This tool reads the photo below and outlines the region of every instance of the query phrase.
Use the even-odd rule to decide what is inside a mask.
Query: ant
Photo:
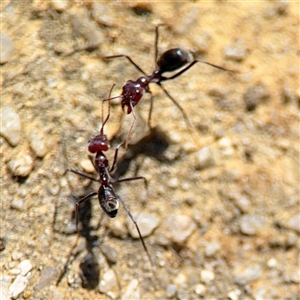
[[[79,232],[78,228],[79,218],[79,206],[86,201],[95,196],[98,196],[99,203],[103,211],[111,218],[115,218],[117,215],[119,207],[119,201],[121,202],[126,211],[136,228],[144,249],[152,266],[153,266],[153,263],[141,233],[138,225],[124,201],[118,196],[116,194],[114,190],[114,184],[128,181],[141,180],[143,179],[147,188],[147,183],[146,178],[141,176],[124,178],[120,179],[115,179],[111,177],[111,174],[115,169],[117,162],[119,148],[124,144],[122,143],[116,147],[113,162],[111,167],[109,167],[109,162],[104,153],[102,153],[110,148],[110,144],[104,132],[104,127],[110,116],[110,103],[108,106],[108,114],[105,120],[103,122],[103,105],[102,108],[102,126],[100,130],[100,134],[89,140],[88,149],[91,153],[95,154],[94,160],[92,160],[95,169],[100,178],[96,179],[89,175],[72,169],[67,170],[80,176],[100,183],[101,184],[98,192],[93,192],[80,199],[76,204],[76,226],[77,232]],[[109,92],[109,98],[114,87],[114,84]]]
[[[144,92],[151,93],[149,86],[150,83],[155,83],[160,86],[160,87],[166,95],[178,108],[181,112],[186,123],[189,129],[192,127],[188,117],[181,105],[176,101],[162,85],[161,83],[165,81],[174,79],[180,76],[198,62],[209,65],[220,70],[227,71],[236,72],[199,59],[195,59],[191,61],[192,55],[186,50],[179,48],[173,48],[166,51],[158,58],[158,51],[159,27],[164,26],[164,24],[156,25],[155,34],[155,56],[156,68],[152,74],[148,75],[127,55],[122,54],[102,57],[104,60],[115,58],[124,57],[139,71],[144,75],[136,80],[127,80],[123,87],[121,95],[112,98],[108,98],[102,101],[109,101],[117,98],[121,98],[121,104],[123,112],[127,106],[127,114],[133,113],[133,119],[125,143],[125,149],[127,149],[134,125],[136,121],[136,116],[134,110],[134,106],[136,106],[143,96]],[[150,127],[153,104],[152,94],[150,100],[150,107],[148,121],[149,129]],[[170,77],[163,76],[163,73],[176,71],[182,68],[184,68]]]

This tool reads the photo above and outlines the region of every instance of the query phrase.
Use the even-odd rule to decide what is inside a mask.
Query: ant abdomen
[[[114,192],[113,188],[109,187],[111,186],[106,186],[102,185],[98,191],[98,195],[99,203],[104,212],[111,218],[115,218],[118,212],[119,206],[119,202],[118,198]]]
[[[174,71],[182,67],[191,61],[191,54],[185,50],[178,48],[174,48],[166,51],[160,56],[157,62],[157,65],[161,73]]]

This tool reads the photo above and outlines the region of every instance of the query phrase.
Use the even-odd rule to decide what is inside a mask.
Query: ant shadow
[[[82,280],[82,287],[88,290],[96,289],[99,283],[100,279],[100,268],[96,257],[94,253],[93,249],[98,246],[99,242],[99,238],[97,235],[93,235],[92,231],[96,229],[90,225],[92,216],[92,205],[91,201],[87,201],[81,204],[78,217],[81,225],[81,228],[79,232],[81,236],[85,238],[86,244],[86,249],[88,253],[83,259],[80,263],[80,276]],[[72,214],[72,219],[75,223],[76,215],[76,210],[74,210]]]
[[[84,237],[85,241],[85,248],[88,252],[86,256],[82,259],[79,266],[80,268],[80,275],[82,282],[82,287],[88,290],[93,290],[97,288],[100,281],[100,268],[95,254],[94,253],[94,248],[99,246],[99,238],[97,235],[93,235],[92,232],[98,228],[91,227],[92,209],[92,205],[91,201],[87,201],[81,204],[78,216],[80,227],[79,233],[80,237]],[[72,264],[77,258],[83,250],[80,246],[78,248],[78,240],[76,240],[62,271],[59,276],[58,280],[55,282],[57,287],[69,271],[69,269]],[[76,223],[76,210],[74,209],[71,216],[71,224]],[[92,184],[91,184],[85,188],[85,192],[90,192],[92,188]],[[70,202],[77,202],[78,200],[76,196],[70,196],[71,198]],[[63,233],[68,235],[74,233],[73,229]]]
[[[114,173],[114,177],[118,178],[124,176],[129,168],[130,164],[139,156],[144,156],[151,157],[159,161],[159,162],[168,163],[164,155],[165,151],[166,151],[170,144],[169,139],[165,133],[156,127],[151,129],[148,135],[143,138],[135,144],[130,145],[130,153],[127,152],[123,157],[119,159]]]

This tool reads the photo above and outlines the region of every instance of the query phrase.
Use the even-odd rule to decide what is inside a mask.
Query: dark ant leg
[[[119,199],[126,211],[130,218],[134,224],[137,230],[141,241],[144,249],[146,253],[151,264],[153,273],[154,273],[153,267],[154,269],[154,265],[152,261],[152,260],[145,243],[140,231],[140,230],[137,223],[130,212],[129,208],[128,208],[123,200],[119,197]]]
[[[176,106],[181,112],[187,127],[189,132],[192,137],[194,141],[197,145],[201,145],[199,143],[199,137],[196,138],[195,135],[195,130],[190,120],[189,119],[187,114],[183,108],[169,93],[160,83],[157,83],[161,88],[167,96]]]
[[[67,171],[71,172],[85,178],[95,181],[99,182],[100,181],[96,179],[91,176],[90,176],[87,174],[71,169],[67,169]]]
[[[133,117],[133,121],[132,122],[129,130],[127,136],[125,143],[125,148],[127,151],[129,141],[131,137],[133,128],[136,122],[136,116],[135,111],[131,102],[129,103],[130,105]]]
[[[146,76],[148,75],[132,60],[129,56],[122,54],[118,55],[108,56],[102,57],[104,60],[114,58],[124,57],[128,59],[130,63],[134,65],[136,69],[140,71],[140,72]]]
[[[149,91],[150,95],[150,105],[148,119],[148,125],[150,130],[152,129],[151,122],[153,107],[153,97],[151,91]]]
[[[113,161],[112,166],[109,171],[110,173],[113,172],[116,166],[117,162],[118,155],[119,149],[124,143],[124,142],[120,144],[116,147],[114,155],[114,157]]]
[[[110,116],[110,101],[108,101],[108,113],[105,120],[103,121],[104,112],[103,107],[103,102],[106,100],[103,100],[102,103],[102,126],[100,132],[101,135],[103,135],[103,131],[104,127]],[[110,90],[108,98],[109,99],[111,98],[111,94],[113,89],[115,85],[116,84],[113,84]]]
[[[223,67],[201,60],[197,59],[197,60],[192,61],[189,65],[179,72],[170,77],[162,77],[161,83],[163,81],[170,80],[174,79],[178,77],[188,70],[195,64],[199,62],[205,64],[206,64],[213,67],[221,70],[226,71],[237,73],[238,73],[238,71],[227,69]]]
[[[164,24],[160,24],[156,26],[155,31],[155,61],[154,59],[155,63],[157,62],[158,54],[158,48],[159,32],[159,27],[165,26]]]
[[[161,88],[167,96],[177,107],[181,112],[186,123],[188,128],[192,128],[192,125],[188,117],[188,116],[185,111],[182,107],[169,93],[160,83],[157,83]]]
[[[148,182],[145,177],[141,176],[137,176],[139,177],[132,177],[120,179],[116,180],[115,183],[119,183],[129,181],[139,180],[143,179],[144,181],[145,187],[147,191],[148,189]]]

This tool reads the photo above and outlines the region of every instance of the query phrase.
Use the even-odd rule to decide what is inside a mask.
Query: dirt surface
[[[14,43],[7,61],[1,65],[1,241],[1,300],[12,297],[20,299],[299,299],[299,20],[299,3],[286,1],[183,3],[136,4],[132,2],[109,4],[84,1],[79,3],[50,1],[1,1],[1,31]],[[135,108],[138,120],[127,154],[122,148],[115,177],[145,176],[150,186],[145,190],[142,182],[124,183],[115,189],[140,222],[141,231],[151,228],[145,241],[154,264],[154,275],[139,239],[133,238],[135,232],[125,210],[120,206],[119,214],[114,220],[104,216],[96,198],[80,206],[81,236],[76,244],[75,201],[99,188],[99,184],[66,172],[67,168],[76,168],[97,177],[88,159],[87,142],[101,127],[101,104],[114,83],[113,97],[119,95],[124,81],[142,76],[124,57],[104,62],[101,56],[127,54],[149,75],[154,69],[154,50],[155,26],[162,23],[166,25],[160,28],[159,53],[173,47],[189,49],[195,57],[238,72],[226,72],[198,63],[180,77],[164,83],[164,88],[182,105],[194,129],[188,130],[181,112],[154,83],[150,87],[154,100],[151,134],[146,128],[150,99],[148,93]],[[118,99],[112,102],[111,116],[105,130],[113,145],[106,155],[112,161],[115,147],[126,137],[133,116],[123,114]]]

